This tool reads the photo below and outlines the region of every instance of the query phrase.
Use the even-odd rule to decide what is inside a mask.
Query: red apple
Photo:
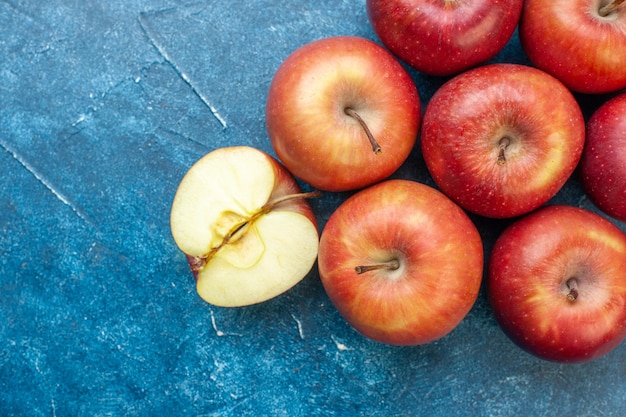
[[[586,142],[580,164],[581,182],[590,199],[603,211],[613,217],[622,221],[626,221],[626,93],[623,93],[606,102],[596,110],[588,122]]]
[[[330,299],[348,323],[363,335],[379,342],[396,345],[409,345],[424,344],[440,338],[452,331],[468,313],[477,298],[483,272],[483,252],[481,238],[476,228],[464,211],[443,194],[431,187],[408,180],[388,180],[360,191],[348,198],[330,217],[321,235],[318,263],[321,280]]]
[[[616,347],[626,335],[626,234],[606,219],[593,212],[574,207],[557,205],[544,207],[518,220],[506,229],[496,242],[491,254],[488,267],[488,294],[496,319],[506,334],[523,349],[543,359],[561,362],[584,362],[600,357]]]
[[[245,145],[215,149],[195,163],[184,176],[177,190],[171,209],[171,231],[176,244],[186,256],[197,283],[198,294],[209,303],[220,306],[233,307],[253,304],[268,300],[288,290],[302,280],[312,268],[317,257],[318,236],[316,219],[306,199],[316,193],[302,193],[291,174],[270,155]]]
[[[582,152],[585,136],[585,125],[581,110],[571,93],[555,78],[535,68],[513,64],[493,64],[469,70],[448,81],[434,94],[425,111],[421,137],[421,147],[427,167],[440,189],[465,209],[486,217],[503,218],[521,215],[539,207],[556,194],[574,171]]]
[[[565,1],[543,0],[525,0],[519,28],[519,35],[524,50],[534,65],[552,74],[572,90],[584,93],[604,93],[616,91],[626,87],[626,2],[622,0],[571,0]]]
[[[314,41],[299,48],[286,58],[274,75],[267,98],[266,109],[267,130],[277,156],[294,175],[318,189],[333,191],[342,191],[361,188],[384,179],[390,175],[405,161],[415,144],[420,120],[420,100],[417,89],[411,77],[396,59],[381,46],[364,38],[349,36],[339,36]]]
[[[502,49],[511,37],[516,27],[521,13],[523,0],[367,0],[366,5],[369,19],[376,33],[383,43],[398,57],[419,71],[434,75],[449,75],[458,73],[492,58]]]

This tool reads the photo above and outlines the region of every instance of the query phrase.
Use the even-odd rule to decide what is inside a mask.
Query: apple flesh
[[[458,73],[475,66],[492,58],[504,47],[514,32],[521,14],[523,0],[494,1],[490,0],[367,0],[366,6],[369,19],[377,35],[390,51],[414,68],[427,74],[445,76]]]
[[[486,217],[504,218],[517,216],[538,208],[556,194],[575,170],[583,149],[585,137],[585,123],[580,107],[571,93],[558,80],[544,72],[527,66],[512,64],[492,64],[466,71],[445,83],[433,96],[425,110],[421,136],[422,153],[428,169],[439,188],[456,202],[467,210]]]
[[[387,178],[405,161],[415,144],[421,115],[419,94],[411,77],[398,61],[380,45],[363,38],[352,36],[339,36],[317,40],[300,47],[285,59],[273,76],[266,103],[266,121],[268,134],[277,155],[291,173],[316,188],[329,191],[343,191],[361,188]]]
[[[588,122],[586,142],[580,163],[581,183],[592,202],[607,214],[621,221],[626,221],[626,93],[622,93],[606,102],[595,111]]]
[[[217,149],[207,154],[192,166],[181,181],[172,204],[170,221],[173,238],[180,250],[186,255],[197,282],[197,292],[206,302],[219,306],[235,307],[263,302],[288,290],[304,278],[316,260],[319,240],[316,219],[306,199],[316,193],[302,193],[292,176],[280,163],[262,151],[247,146],[237,146]]]
[[[496,242],[491,254],[488,267],[488,294],[496,319],[506,334],[521,348],[543,359],[561,362],[584,362],[600,357],[616,347],[626,335],[626,235],[608,220],[593,212],[569,206],[554,205],[542,208],[518,220],[506,229]]]
[[[334,306],[351,326],[363,335],[378,342],[395,345],[415,345],[428,343],[444,336],[454,329],[471,309],[478,295],[483,272],[483,250],[481,238],[475,226],[462,209],[434,188],[413,181],[397,179],[384,181],[360,191],[348,198],[330,217],[322,233],[319,250],[318,265],[321,281]]]
[[[626,2],[622,0],[574,0],[564,1],[542,0],[525,0],[519,27],[519,34],[522,47],[534,65],[556,77],[572,90],[583,93],[605,93],[617,91],[626,87]]]

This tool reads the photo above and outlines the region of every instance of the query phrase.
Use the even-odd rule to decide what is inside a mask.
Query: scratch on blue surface
[[[1,139],[0,140],[0,146],[7,152],[29,172],[59,200],[64,204],[70,207],[75,214],[84,221],[90,224],[93,224],[87,215],[74,204],[71,199],[66,196],[53,184],[48,180],[31,164],[21,155]]]
[[[218,329],[216,322],[215,316],[212,309],[211,311],[210,309],[210,314],[212,327],[218,337],[229,336],[242,336],[241,334],[237,333],[226,333]]]
[[[139,16],[139,20],[141,27],[161,56],[173,67],[176,72],[191,89],[194,93],[209,109],[213,115],[220,123],[224,129],[228,127],[227,121],[210,102],[206,96],[196,87],[194,82],[190,78],[175,61],[163,46],[158,40],[146,19],[148,13],[142,12]]]
[[[19,14],[24,16],[36,24],[42,27],[46,26],[38,19],[34,16],[28,13],[14,4],[13,2],[6,0],[1,0],[0,3],[6,4],[7,6]]]
[[[338,351],[347,351],[354,350],[354,349],[347,346],[343,343],[338,340],[337,339],[336,337],[332,336],[331,337],[331,338],[335,344]]]
[[[293,314],[291,314],[291,316],[296,323],[297,324],[298,332],[299,335],[302,340],[306,339],[305,338],[301,321],[297,319],[295,315]]]
[[[199,140],[173,129],[167,128],[161,126],[157,128],[159,132],[166,134],[182,140],[192,142],[197,145],[200,145],[203,149],[207,146]]]
[[[454,375],[450,374],[449,374],[442,380],[436,382],[429,390],[426,394],[425,393],[424,399],[428,399],[431,395],[436,389],[443,384],[447,383],[450,379],[454,377]]]

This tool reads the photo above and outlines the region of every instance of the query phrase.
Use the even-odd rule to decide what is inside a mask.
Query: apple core
[[[218,251],[230,243],[234,243],[245,234],[246,230],[257,220],[262,216],[268,213],[280,204],[290,200],[304,198],[316,198],[321,196],[321,192],[316,191],[299,193],[282,196],[270,201],[249,217],[244,218],[230,211],[223,213],[222,220],[226,217],[237,217],[236,221],[225,221],[233,224],[224,235],[222,239],[216,246],[212,247],[206,255],[198,256],[189,256],[191,271],[196,272],[202,270],[205,266]]]

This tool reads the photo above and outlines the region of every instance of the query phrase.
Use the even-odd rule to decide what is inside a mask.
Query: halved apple
[[[316,219],[306,198],[317,196],[317,192],[303,193],[291,174],[274,158],[260,150],[245,146],[235,146],[217,149],[207,154],[193,165],[181,181],[172,204],[170,222],[173,238],[180,250],[185,253],[197,283],[198,294],[206,301],[214,305],[232,307],[250,305],[268,300],[290,289],[307,275],[317,258],[319,237]]]

